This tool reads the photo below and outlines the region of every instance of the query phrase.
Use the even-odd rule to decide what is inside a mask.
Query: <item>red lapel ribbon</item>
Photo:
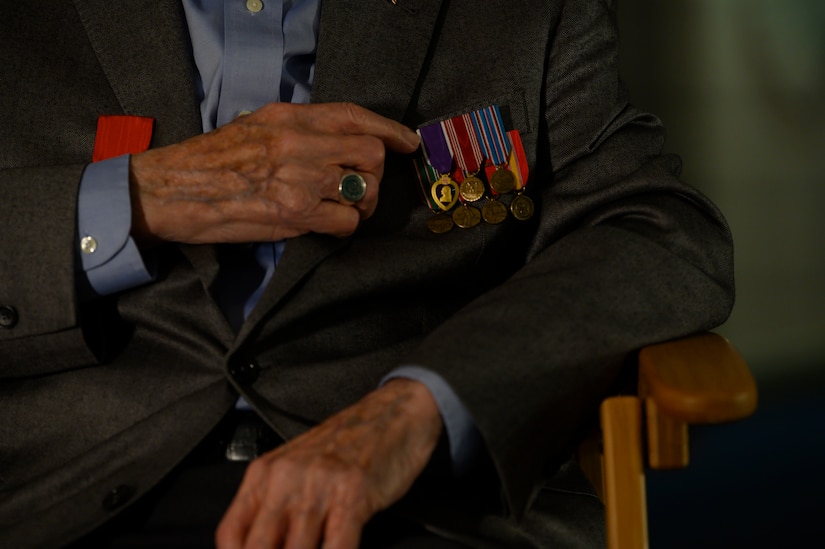
[[[92,162],[96,162],[126,154],[135,154],[148,150],[152,134],[154,118],[126,115],[102,115],[98,119]]]

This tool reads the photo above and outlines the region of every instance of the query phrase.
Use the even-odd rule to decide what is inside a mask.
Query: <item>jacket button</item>
[[[118,486],[110,491],[103,499],[102,504],[103,509],[107,511],[112,511],[122,506],[134,496],[136,489],[132,486],[123,484]]]
[[[0,328],[7,329],[11,329],[15,327],[19,319],[18,314],[14,307],[9,306],[5,305],[0,305]]]
[[[239,361],[232,362],[229,367],[229,373],[238,383],[246,385],[254,383],[258,378],[260,371],[258,364],[253,361],[249,361],[237,360]]]

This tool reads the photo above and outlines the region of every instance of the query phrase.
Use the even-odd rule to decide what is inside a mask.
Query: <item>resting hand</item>
[[[404,153],[412,153],[418,145],[418,136],[405,126],[352,104],[300,105],[273,103],[206,134],[166,147],[151,150],[133,156],[130,168],[130,185],[133,207],[132,236],[142,243],[165,241],[201,243],[272,241],[312,232],[346,236],[355,230],[360,220],[370,216],[377,205],[379,183],[382,177],[386,149]],[[356,204],[341,203],[337,186],[345,171],[358,172],[367,181],[367,195]]]
[[[375,513],[386,508],[404,495],[428,462],[443,428],[437,407],[426,387],[417,381],[396,379],[294,440],[252,462],[234,499],[217,530],[216,539],[218,549],[263,548],[316,548],[323,542],[324,549],[357,549],[362,528]]]

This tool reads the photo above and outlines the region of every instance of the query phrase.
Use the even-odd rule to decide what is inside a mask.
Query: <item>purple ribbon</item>
[[[452,170],[452,156],[447,141],[440,123],[437,123],[422,127],[419,130],[424,146],[427,159],[432,166],[441,174],[449,174]]]

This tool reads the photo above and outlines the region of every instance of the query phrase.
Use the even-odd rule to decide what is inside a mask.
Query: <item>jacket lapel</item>
[[[409,105],[417,88],[440,13],[441,0],[397,0],[396,5],[389,0],[324,0],[320,22],[318,51],[312,98],[313,102],[350,101],[393,119],[404,120]]]
[[[441,0],[399,0],[395,5],[389,0],[323,0],[312,102],[350,101],[390,118],[404,120],[414,96],[439,15]],[[249,331],[296,286],[309,271],[331,254],[346,245],[348,240],[313,234],[309,234],[288,241],[272,281],[246,325],[242,335]]]
[[[125,113],[153,117],[156,121],[153,133],[152,146],[171,144],[200,133],[202,129],[198,105],[194,93],[194,68],[185,21],[180,3],[175,0],[114,2],[105,0],[73,0],[94,49],[113,90]]]

